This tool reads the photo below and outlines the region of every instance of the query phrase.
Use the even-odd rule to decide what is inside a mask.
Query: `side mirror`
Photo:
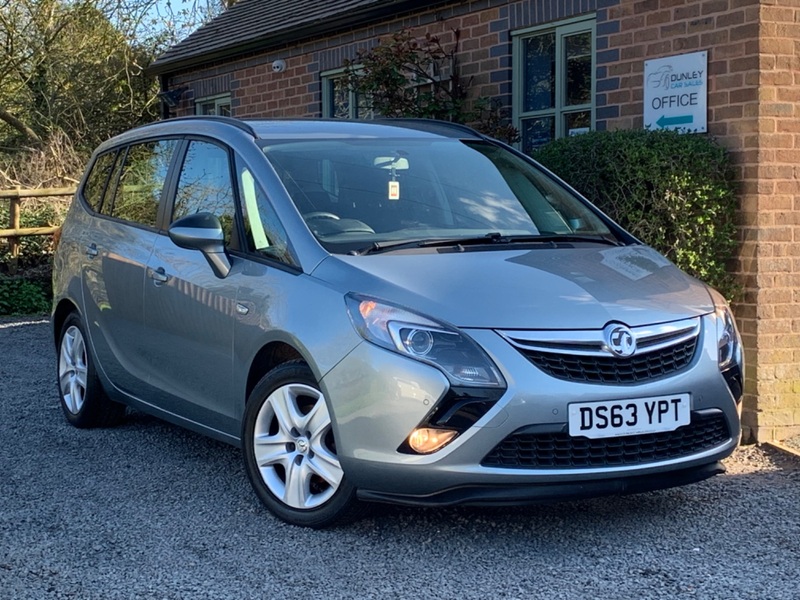
[[[215,215],[205,212],[201,212],[186,216],[172,223],[168,230],[168,234],[173,243],[182,248],[201,251],[217,277],[224,278],[228,275],[231,269],[231,265],[224,248],[224,235],[220,221]]]

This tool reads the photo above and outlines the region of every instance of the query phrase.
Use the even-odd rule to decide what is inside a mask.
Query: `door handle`
[[[169,280],[169,276],[166,273],[164,267],[160,267],[154,270],[150,268],[150,278],[154,281],[156,285],[160,285],[167,282]]]
[[[86,248],[85,252],[87,257],[91,259],[96,258],[94,257],[98,256],[98,252],[97,247],[95,243],[90,243]]]

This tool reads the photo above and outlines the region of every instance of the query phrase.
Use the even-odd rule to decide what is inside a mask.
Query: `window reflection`
[[[113,205],[110,209],[111,216],[153,227],[156,226],[158,210],[167,172],[177,141],[173,140],[165,140],[130,146],[124,160],[114,198]],[[105,201],[102,213],[108,214]]]
[[[529,153],[539,147],[547,143],[555,138],[555,119],[552,117],[540,117],[542,118],[529,119],[523,120],[522,135],[523,151]]]
[[[578,34],[565,37],[566,79],[565,85],[566,91],[566,104],[570,106],[591,103],[591,83],[592,47],[591,32],[584,32]]]
[[[524,102],[524,111],[532,111],[548,109],[555,107],[555,84],[556,80],[555,49],[555,33],[550,33],[532,37],[526,40],[525,45]]]

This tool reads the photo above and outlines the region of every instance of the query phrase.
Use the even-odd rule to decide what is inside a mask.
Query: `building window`
[[[208,97],[200,99],[195,102],[195,110],[197,115],[208,115],[231,116],[231,94],[225,94],[212,97]]]
[[[329,71],[321,75],[322,83],[322,117],[327,118],[352,119],[373,119],[378,115],[370,107],[367,98],[348,87],[344,75],[344,69],[338,69],[333,71]]]
[[[514,76],[514,118],[521,135],[522,150],[527,153],[554,139],[586,132],[594,127],[594,83],[595,63],[594,56],[595,20],[583,18],[545,27],[524,30],[513,34]]]

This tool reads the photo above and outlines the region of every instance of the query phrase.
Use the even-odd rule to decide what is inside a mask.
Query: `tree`
[[[359,52],[356,60],[345,62],[345,79],[348,86],[359,94],[372,112],[388,117],[430,118],[469,124],[486,133],[509,142],[516,142],[519,137],[518,131],[506,121],[504,108],[498,101],[482,97],[470,98],[472,78],[464,79],[461,74],[459,55],[460,30],[454,28],[451,32],[453,41],[448,47],[439,36],[428,33],[420,41],[407,30],[399,31],[370,50]]]
[[[0,0],[0,184],[21,182],[12,173],[26,170],[29,154],[44,153],[62,155],[65,145],[84,158],[98,143],[123,130],[158,117],[157,82],[143,73],[147,65],[177,39],[223,8],[220,0],[184,2],[178,7],[155,0]]]

